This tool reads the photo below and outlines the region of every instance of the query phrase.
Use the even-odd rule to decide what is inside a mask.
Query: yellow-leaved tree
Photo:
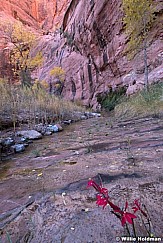
[[[122,4],[124,12],[124,22],[126,30],[126,32],[129,37],[128,48],[127,48],[129,52],[131,57],[132,57],[137,54],[137,52],[141,49],[143,49],[144,53],[144,82],[146,86],[147,90],[148,88],[148,70],[147,53],[148,41],[150,32],[149,31],[152,25],[152,23],[154,19],[154,2],[151,0],[122,0]]]
[[[54,68],[50,70],[50,74],[52,77],[52,79],[50,83],[50,91],[49,89],[50,93],[54,92],[53,93],[59,96],[61,95],[63,89],[65,77],[65,71],[60,67],[54,67]]]
[[[8,42],[12,43],[13,46],[10,52],[10,60],[12,69],[15,76],[17,76],[22,85],[28,85],[28,87],[31,83],[31,77],[30,72],[35,68],[41,65],[43,61],[42,53],[38,52],[35,56],[31,57],[31,51],[34,47],[36,43],[36,35],[30,31],[24,28],[24,27],[21,22],[17,22],[13,24],[9,22],[2,25],[1,24],[1,29],[3,29],[4,34]]]

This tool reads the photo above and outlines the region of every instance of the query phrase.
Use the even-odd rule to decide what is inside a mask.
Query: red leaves
[[[93,186],[97,192],[98,191],[100,194],[103,194],[107,196],[108,196],[108,190],[107,189],[102,187],[103,186],[99,186],[96,182],[91,179],[91,180],[88,181],[88,187]]]
[[[108,199],[108,203],[112,209],[116,212],[116,211],[119,212],[121,211],[121,209],[110,201]]]
[[[121,210],[120,207],[119,207],[111,202],[108,195],[108,190],[105,188],[101,186],[103,185],[98,185],[96,182],[91,179],[91,180],[88,181],[88,187],[93,186],[98,193],[96,197],[97,199],[96,204],[99,206],[103,206],[103,210],[105,208],[107,204],[112,208],[114,213],[118,218],[118,214],[121,221],[123,227],[126,223],[133,224],[133,219],[137,218],[137,216],[129,212],[127,212],[128,204],[128,203],[126,200],[125,209],[123,210]],[[134,211],[134,213],[139,210],[140,210],[143,215],[146,216],[147,216],[145,212],[140,208],[140,204],[138,200],[135,200],[134,203],[135,204],[132,208]]]
[[[99,185],[94,181],[93,180],[89,180],[88,183],[88,187],[93,186],[98,193],[96,197],[97,197],[97,198],[96,204],[98,204],[98,206],[103,206],[103,210],[105,208],[108,203],[109,198],[108,194],[108,190],[105,188]]]
[[[128,212],[123,212],[122,218],[121,221],[123,227],[125,224],[125,223],[129,222],[127,223],[133,224],[133,219],[138,217],[135,216],[135,215]]]
[[[147,218],[147,214],[143,211],[140,205],[140,200],[139,199],[135,199],[134,202],[134,206],[132,208],[134,211],[135,214],[138,210]]]
[[[133,224],[133,219],[136,218],[137,218],[134,214],[127,212],[126,211],[128,207],[128,202],[126,201],[124,212],[123,210],[116,210],[114,211],[120,213],[121,217],[121,222],[123,227],[128,221],[128,223]]]
[[[99,206],[103,206],[103,210],[104,209],[108,202],[107,198],[105,198],[101,195],[97,194],[96,198],[97,198],[96,204]]]

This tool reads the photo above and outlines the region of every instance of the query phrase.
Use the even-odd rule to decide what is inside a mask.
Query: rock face
[[[62,93],[63,96],[70,100],[82,100],[83,104],[98,109],[98,96],[104,93],[108,93],[117,89],[123,86],[126,88],[126,93],[129,95],[144,87],[144,74],[143,51],[140,51],[132,60],[128,60],[126,52],[126,48],[128,39],[125,33],[122,21],[123,14],[120,0],[89,0],[91,1],[84,0],[80,1],[76,0],[28,0],[23,1],[17,0],[7,1],[2,1],[0,8],[0,18],[8,16],[14,19],[18,19],[25,24],[33,27],[38,30],[43,29],[43,35],[37,49],[42,51],[45,60],[43,66],[33,73],[33,78],[53,83],[53,78],[49,75],[50,70],[56,66],[61,66],[65,71],[66,77]],[[163,81],[163,39],[162,26],[161,22],[163,13],[162,0],[156,0],[157,7],[155,11],[156,17],[155,21],[150,31],[149,45],[147,50],[148,54],[149,80],[150,83]],[[7,70],[7,62],[0,63],[0,72],[1,76],[5,76],[5,70]],[[3,58],[0,59],[7,59],[8,52],[5,48],[4,42],[0,47],[4,49],[0,54]],[[62,28],[58,28],[62,24]]]
[[[57,0],[27,0],[23,1],[19,0],[7,0],[1,2],[0,11],[1,17],[6,18],[13,18],[21,21],[23,24],[35,27],[37,30],[40,26],[43,29],[47,30],[51,29],[55,26],[56,27],[62,21],[64,13],[70,0],[65,0],[61,1]]]
[[[39,34],[42,33],[44,34],[50,31],[55,29],[59,26],[63,19],[64,13],[66,11],[68,4],[71,0],[62,0],[64,1],[56,0],[23,0],[25,1],[19,0],[7,0],[1,1],[0,8],[0,23],[7,22],[13,22],[17,20],[24,24],[24,26],[29,26],[33,28],[35,32]],[[9,63],[9,46],[0,30],[0,77],[4,78],[5,77],[12,77],[11,67]]]
[[[40,48],[43,52],[46,58],[45,64],[38,74],[40,80],[45,80],[50,81],[49,71],[55,66],[60,66],[66,71],[66,78],[63,90],[63,95],[69,99],[74,100],[82,99],[84,104],[92,106],[96,109],[98,105],[97,96],[102,93],[117,89],[120,86],[126,86],[127,94],[129,95],[138,90],[144,86],[144,74],[143,51],[140,51],[136,57],[129,61],[126,54],[125,50],[127,43],[127,38],[124,32],[124,27],[122,21],[123,14],[121,8],[121,1],[117,0],[108,0],[110,1],[98,0],[84,1],[72,0],[64,16],[63,23],[63,28],[60,33],[55,33],[55,36],[46,35],[40,44]],[[149,82],[157,82],[163,79],[163,39],[161,22],[162,14],[162,1],[157,1],[156,19],[150,33],[148,52]]]

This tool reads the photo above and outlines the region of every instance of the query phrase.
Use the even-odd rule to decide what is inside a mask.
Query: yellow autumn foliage
[[[41,80],[41,81],[37,79],[36,79],[33,84],[32,89],[33,91],[37,91],[39,89],[45,89],[46,90],[49,86],[49,85],[45,80]]]
[[[63,82],[65,78],[65,71],[60,67],[55,67],[51,70],[50,71],[50,75],[55,77],[56,78],[57,78],[61,81]]]
[[[37,52],[35,56],[31,56],[31,51],[34,47],[36,45],[37,39],[35,34],[29,30],[25,29],[22,23],[18,22],[13,23],[7,22],[2,26],[2,23],[0,27],[0,28],[3,32],[7,40],[13,44],[13,47],[10,53],[10,61],[12,65],[12,69],[14,74],[20,76],[20,72],[24,70],[31,70],[35,68],[40,66],[43,62],[43,57],[41,52]]]
[[[154,4],[152,0],[123,0],[122,3],[123,10],[125,15],[123,19],[125,26],[126,33],[129,37],[128,47],[127,50],[131,52],[135,53],[140,46],[143,42],[148,36],[149,28],[150,30],[154,17]]]
[[[43,62],[43,57],[42,52],[38,52],[35,57],[31,58],[28,59],[28,67],[32,69],[33,68],[41,66]]]
[[[49,85],[45,80],[41,80],[43,81],[40,81],[41,85],[44,89],[48,89]]]

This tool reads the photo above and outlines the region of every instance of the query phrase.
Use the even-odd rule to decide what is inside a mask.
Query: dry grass
[[[53,95],[48,94],[44,88],[34,86],[29,88],[30,87],[23,87],[23,88],[19,85],[10,85],[4,80],[0,80],[0,110],[1,118],[6,117],[10,118],[13,122],[14,129],[17,122],[23,121],[27,121],[29,125],[36,124],[42,122],[46,123],[53,122],[60,119],[64,119],[69,116],[77,111],[84,111],[84,107],[78,105],[69,101],[60,98]]]
[[[161,84],[156,84],[151,86],[148,92],[144,90],[143,90],[129,98],[123,101],[118,105],[115,108],[115,117],[121,119],[131,118],[145,116],[151,115],[155,116],[159,116],[163,114],[163,83],[159,83]]]

